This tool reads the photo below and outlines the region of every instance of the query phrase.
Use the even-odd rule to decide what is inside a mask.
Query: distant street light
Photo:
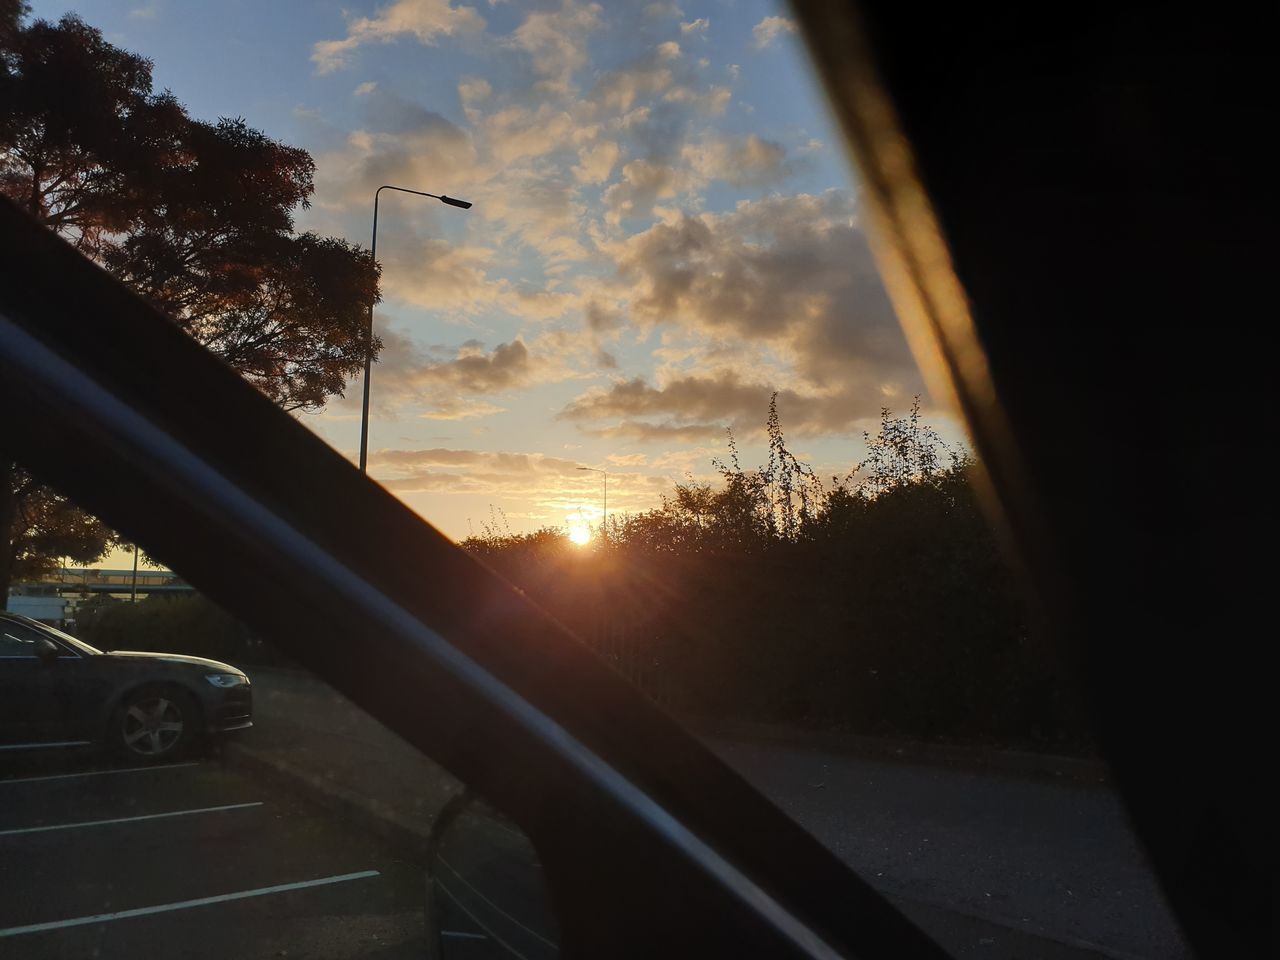
[[[602,474],[603,486],[603,513],[601,529],[602,537],[607,541],[608,537],[607,524],[607,472],[603,469],[580,466],[576,470],[583,471],[598,472]]]
[[[374,303],[372,299],[369,305],[369,338],[365,361],[359,459],[359,469],[362,474],[367,472],[367,448],[369,421],[370,395],[370,383],[372,363],[372,349],[374,329]],[[469,202],[444,195],[438,195],[391,185],[382,185],[375,192],[371,252],[371,258],[376,262],[376,253],[378,218],[378,205],[380,193],[384,190],[392,190],[440,200],[445,204],[464,209],[468,209],[473,205]]]

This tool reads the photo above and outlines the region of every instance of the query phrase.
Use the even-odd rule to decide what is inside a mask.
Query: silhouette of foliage
[[[378,299],[379,269],[368,252],[341,240],[293,232],[292,211],[307,204],[313,188],[314,161],[306,151],[276,142],[239,119],[224,118],[212,123],[192,118],[172,93],[153,91],[151,61],[111,44],[100,31],[71,14],[55,22],[27,19],[27,4],[0,0],[0,191],[166,312],[175,322],[285,409],[315,409],[341,391],[381,342],[370,340],[367,308]],[[31,576],[57,559],[41,551],[63,542],[78,549],[64,551],[82,563],[100,559],[114,544],[112,533],[52,491],[32,485],[17,465],[0,461],[0,603],[7,599],[10,575]],[[42,527],[25,526],[26,517],[43,516]]]
[[[15,577],[26,580],[41,579],[57,571],[64,557],[81,564],[96,562],[119,542],[115,533],[94,517],[79,508],[67,498],[38,483],[24,471],[17,468],[12,479],[14,494],[10,500],[14,514],[9,523],[10,532],[11,568]]]
[[[462,545],[504,574],[655,699],[687,712],[844,728],[872,734],[960,740],[1080,750],[1091,742],[1080,711],[1029,637],[1025,605],[977,501],[968,454],[950,449],[924,420],[918,400],[903,418],[884,409],[877,433],[865,436],[867,456],[846,474],[825,484],[786,445],[775,397],[766,420],[767,458],[757,470],[744,469],[732,434],[725,459],[714,461],[721,483],[679,482],[658,508],[635,515],[612,517],[607,544],[575,549],[560,530],[472,537]]]

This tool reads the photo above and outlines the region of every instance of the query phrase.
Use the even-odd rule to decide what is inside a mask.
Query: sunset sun
[[[578,546],[583,546],[589,543],[593,537],[590,528],[584,524],[575,524],[570,527],[569,538],[572,543]]]

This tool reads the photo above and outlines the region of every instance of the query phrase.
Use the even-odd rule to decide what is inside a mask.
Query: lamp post
[[[607,472],[603,469],[580,466],[576,469],[583,471],[597,472],[601,474],[603,483],[602,492],[602,510],[603,514],[601,530],[603,539],[608,540],[607,521]]]
[[[372,364],[374,305],[372,298],[369,305],[369,318],[368,345],[365,361],[359,457],[359,469],[362,474],[367,473],[367,450],[370,398],[370,381]],[[468,209],[473,205],[467,201],[391,185],[382,185],[375,191],[371,251],[371,258],[376,262],[376,253],[379,197],[382,190],[391,190],[439,200],[443,203],[464,209]]]

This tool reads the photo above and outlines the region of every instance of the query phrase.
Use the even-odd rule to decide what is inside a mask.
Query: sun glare
[[[590,528],[585,525],[571,525],[569,533],[569,538],[572,543],[579,546],[583,546],[589,543],[592,538],[592,534]]]

